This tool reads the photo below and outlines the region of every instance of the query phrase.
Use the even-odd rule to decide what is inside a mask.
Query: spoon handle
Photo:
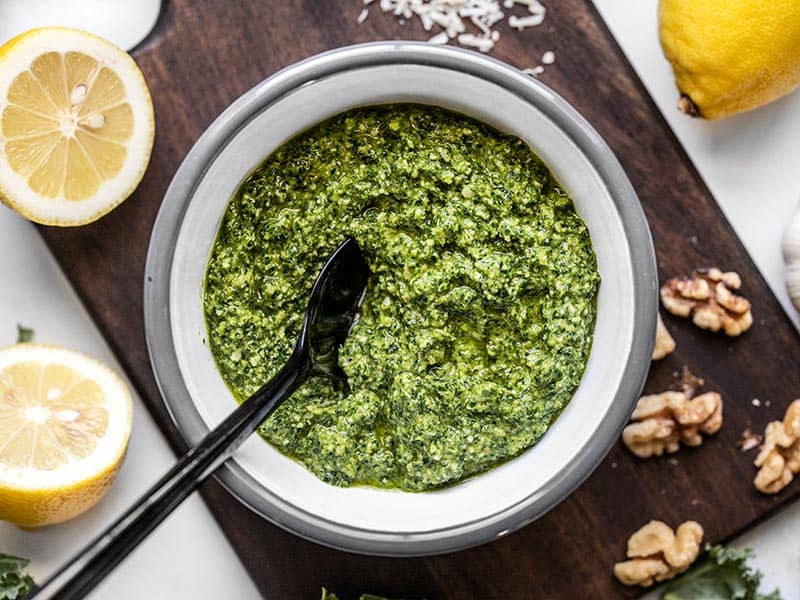
[[[82,598],[90,591],[242,444],[249,436],[302,382],[307,374],[303,361],[295,354],[274,378],[243,403],[217,427],[208,433],[198,445],[190,450],[147,492],[127,511],[74,557],[36,591],[32,598],[38,600],[70,600]]]

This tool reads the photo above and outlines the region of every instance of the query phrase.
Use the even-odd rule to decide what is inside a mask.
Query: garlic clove
[[[800,311],[800,258],[794,262],[787,265],[786,272],[786,288],[789,296],[793,304],[798,311]]]
[[[782,249],[784,260],[786,264],[786,271],[785,276],[786,288],[790,299],[795,308],[800,312],[800,206],[783,234]]]

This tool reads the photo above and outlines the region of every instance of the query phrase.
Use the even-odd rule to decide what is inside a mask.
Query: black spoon
[[[357,316],[358,309],[364,297],[370,272],[356,242],[348,237],[330,256],[313,286],[296,346],[289,360],[273,379],[242,404],[195,447],[190,450],[131,508],[37,590],[32,598],[67,600],[82,598],[90,591],[240,446],[275,409],[312,375],[323,375],[346,381],[346,376],[338,364],[338,352]]]

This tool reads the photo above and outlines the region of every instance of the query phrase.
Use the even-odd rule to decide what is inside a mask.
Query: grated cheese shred
[[[362,0],[364,7],[357,22],[362,23],[368,17],[369,5],[375,3],[383,13],[390,13],[402,22],[417,17],[426,31],[439,30],[428,41],[435,44],[445,44],[453,40],[463,46],[474,48],[484,53],[491,52],[501,35],[494,27],[507,17],[502,9],[513,9],[518,6],[526,8],[528,14],[523,16],[511,15],[508,19],[508,26],[519,31],[540,25],[545,19],[546,9],[539,0]]]

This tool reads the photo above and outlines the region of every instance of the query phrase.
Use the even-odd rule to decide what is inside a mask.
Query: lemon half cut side
[[[132,424],[132,400],[126,384],[108,368],[93,359],[66,349],[35,344],[20,344],[0,350],[0,519],[32,528],[67,520],[94,506],[110,487],[126,452]]]
[[[86,224],[106,214],[130,196],[141,180],[149,162],[154,138],[154,118],[151,98],[141,71],[129,55],[103,38],[78,30],[56,27],[29,30],[0,47],[0,200],[30,220],[43,224],[67,226]]]

